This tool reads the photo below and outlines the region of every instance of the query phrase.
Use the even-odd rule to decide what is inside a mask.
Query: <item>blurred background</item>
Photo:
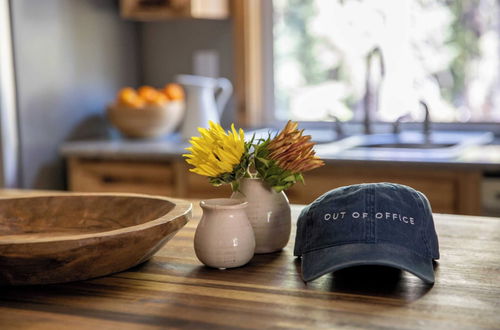
[[[276,104],[277,115],[284,118],[292,117],[297,120],[327,120],[331,114],[343,120],[354,120],[365,91],[366,57],[374,48],[379,48],[383,60],[374,62],[371,68],[376,73],[384,66],[384,83],[380,95],[380,110],[377,115],[381,121],[392,121],[409,111],[419,117],[418,100],[425,97],[431,110],[432,119],[439,122],[500,122],[500,46],[499,42],[500,4],[496,0],[476,1],[352,1],[330,0],[303,1],[275,0],[274,5],[274,68]],[[310,113],[302,110],[307,107],[311,108]]]
[[[326,167],[306,176],[307,188],[296,187],[288,192],[291,202],[308,203],[324,191],[345,184],[375,181],[393,181],[411,185],[427,194],[438,212],[499,215],[500,209],[500,3],[495,0],[252,0],[0,0],[0,183],[1,187],[93,191],[128,191],[197,198],[227,194],[229,190],[211,188],[204,179],[189,174],[181,157],[189,128],[206,124],[208,119],[219,120],[226,128],[233,122],[251,132],[273,132],[289,119],[297,120],[318,143],[318,154],[327,160]],[[182,88],[182,96],[171,96],[166,85]],[[134,107],[144,110],[138,118]]]

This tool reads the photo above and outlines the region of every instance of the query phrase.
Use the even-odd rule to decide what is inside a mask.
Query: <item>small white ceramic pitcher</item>
[[[222,269],[242,266],[250,261],[254,254],[255,244],[255,240],[253,230],[248,220],[245,210],[248,203],[237,199],[221,198],[201,201],[200,205],[203,210],[203,214],[195,232],[194,245],[196,255],[201,262],[208,266]]]
[[[198,135],[198,127],[208,128],[209,121],[219,123],[222,112],[229,99],[232,94],[233,88],[231,82],[225,78],[214,78],[190,75],[178,75],[176,80],[185,87],[187,93],[186,104],[186,112],[182,127],[182,138],[185,140]],[[216,97],[216,92],[220,89],[220,91]]]

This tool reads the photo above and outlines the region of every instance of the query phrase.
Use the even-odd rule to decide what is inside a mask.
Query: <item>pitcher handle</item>
[[[220,115],[221,115],[225,107],[231,96],[233,91],[233,87],[231,82],[228,79],[224,78],[218,78],[217,81],[218,86],[220,89],[220,91],[216,99],[217,106],[219,114]]]

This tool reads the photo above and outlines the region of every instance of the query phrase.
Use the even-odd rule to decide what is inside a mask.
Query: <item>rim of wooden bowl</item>
[[[30,199],[52,197],[77,197],[94,196],[123,197],[136,197],[148,199],[158,199],[172,203],[174,206],[169,212],[162,216],[138,225],[128,226],[123,228],[91,233],[67,235],[53,237],[33,238],[15,238],[9,239],[7,234],[6,238],[0,238],[0,245],[9,244],[16,244],[39,243],[79,240],[92,238],[113,236],[143,230],[172,221],[182,217],[186,217],[186,223],[191,219],[192,213],[192,203],[184,200],[154,195],[150,195],[130,193],[76,193],[68,192],[66,193],[43,193],[39,195],[27,196],[17,196],[1,197],[0,199]]]

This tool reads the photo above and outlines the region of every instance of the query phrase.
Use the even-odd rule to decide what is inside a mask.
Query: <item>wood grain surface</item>
[[[441,258],[436,267],[436,283],[430,287],[412,275],[386,268],[356,268],[327,275],[305,285],[300,278],[300,263],[292,254],[294,239],[279,253],[255,256],[247,266],[223,271],[204,267],[195,257],[193,246],[193,235],[201,213],[195,202],[194,217],[172,240],[149,261],[127,271],[109,276],[85,281],[54,285],[19,287],[0,287],[0,329],[151,329],[168,328],[213,329],[256,328],[300,328],[304,329],[335,328],[456,329],[500,328],[500,219],[436,214],[435,219],[440,241]],[[301,207],[296,205],[293,210],[294,219]]]

